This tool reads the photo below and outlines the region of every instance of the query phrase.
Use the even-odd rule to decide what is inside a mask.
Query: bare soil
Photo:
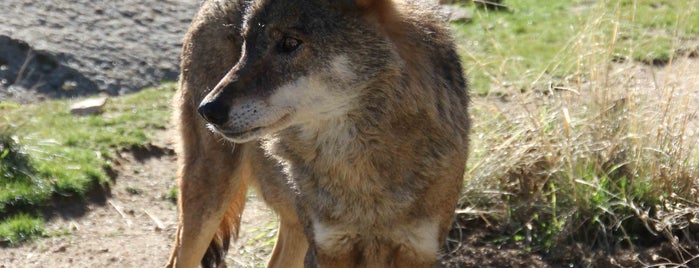
[[[54,0],[42,1],[4,0],[0,3],[2,14],[0,21],[0,99],[23,103],[32,102],[38,98],[73,97],[101,92],[116,95],[159,84],[164,80],[175,80],[179,72],[179,57],[183,36],[200,4],[197,0],[140,1],[132,0],[113,1],[103,0],[74,0],[68,1]]]

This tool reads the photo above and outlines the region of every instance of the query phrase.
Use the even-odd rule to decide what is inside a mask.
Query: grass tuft
[[[176,205],[179,194],[179,188],[175,186],[173,187],[171,187],[167,192],[165,196],[165,200],[166,199],[172,203]]]
[[[44,228],[44,223],[41,219],[24,214],[20,214],[0,222],[0,244],[5,244],[11,246],[16,245],[22,242],[33,239],[34,237],[43,236],[46,232]]]

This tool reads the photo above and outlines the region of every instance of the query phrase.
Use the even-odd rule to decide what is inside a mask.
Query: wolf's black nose
[[[219,101],[214,100],[200,104],[198,108],[198,112],[204,119],[210,123],[217,125],[221,125],[225,124],[228,120],[229,109],[228,105],[225,104]]]

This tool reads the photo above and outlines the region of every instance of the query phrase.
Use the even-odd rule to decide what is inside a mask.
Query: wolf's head
[[[350,0],[258,0],[249,3],[245,11],[243,24],[239,28],[243,44],[239,60],[202,102],[198,110],[214,130],[235,142],[246,142],[283,129],[289,126],[344,116],[350,111],[359,107],[359,98],[370,84],[375,83],[378,77],[397,69],[395,49],[382,26],[390,15],[392,8],[390,1]]]

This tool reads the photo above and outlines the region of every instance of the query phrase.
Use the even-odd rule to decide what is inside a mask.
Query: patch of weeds
[[[248,231],[255,234],[252,239],[247,242],[251,245],[254,245],[255,247],[266,248],[272,248],[276,240],[276,237],[278,230],[276,222],[269,222],[266,226],[259,228],[253,228]]]
[[[170,188],[166,194],[165,198],[171,202],[176,204],[177,202],[179,189],[175,186],[171,188]]]
[[[137,187],[133,186],[127,186],[126,188],[126,192],[132,195],[139,195],[143,194],[144,191],[141,189]]]

